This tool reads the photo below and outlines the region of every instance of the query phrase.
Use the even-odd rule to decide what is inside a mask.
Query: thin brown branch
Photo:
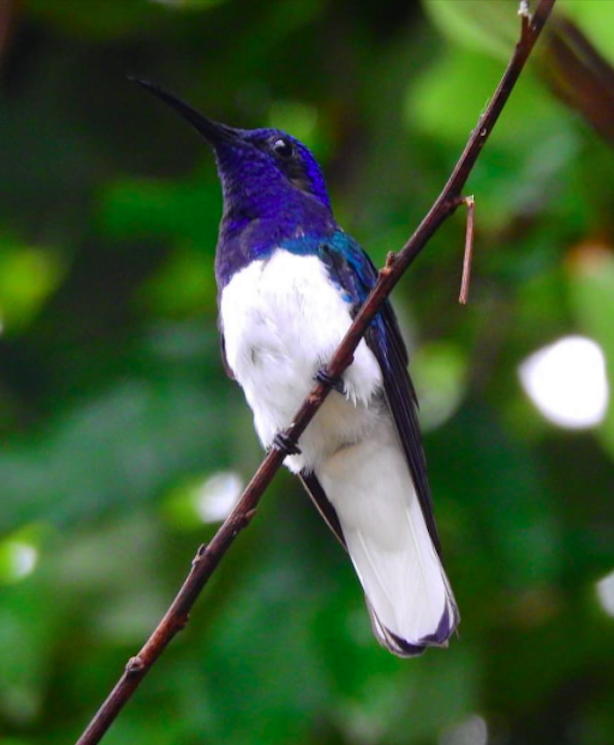
[[[540,0],[532,19],[523,18],[521,37],[502,79],[488,107],[471,136],[445,187],[418,228],[399,253],[390,255],[373,289],[332,358],[327,368],[328,377],[333,378],[340,376],[353,360],[353,353],[378,310],[402,275],[442,224],[458,207],[460,193],[512,90],[539,36],[556,0]],[[189,613],[203,588],[237,535],[251,521],[260,498],[282,464],[285,454],[274,448],[267,455],[243,493],[237,505],[218,531],[209,545],[200,549],[194,559],[190,573],[161,621],[138,654],[130,660],[122,676],[79,740],[77,745],[92,745],[98,743],[145,676],[173,638],[187,623]],[[330,389],[322,383],[316,383],[285,433],[286,441],[297,442],[328,395]]]
[[[460,292],[459,297],[459,303],[464,305],[468,302],[471,274],[475,226],[475,199],[473,196],[463,197],[462,201],[467,207],[467,217],[465,247],[463,263],[463,267]]]

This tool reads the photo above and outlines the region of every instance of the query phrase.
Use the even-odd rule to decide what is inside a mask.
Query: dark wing
[[[308,473],[303,471],[298,475],[301,481],[316,507],[327,524],[345,549],[346,545],[341,526],[335,510],[326,495],[322,487],[314,473]]]
[[[382,371],[385,393],[410,470],[416,491],[430,536],[439,554],[441,549],[436,527],[425,458],[417,415],[417,397],[407,370],[408,356],[392,306],[386,301],[365,335],[366,342],[376,357]],[[332,280],[346,293],[353,307],[354,316],[377,280],[377,271],[370,259],[360,246],[346,234],[339,231],[321,246],[319,256],[327,267]]]
[[[408,357],[391,304],[387,303],[382,313],[384,325],[384,332],[372,326],[365,336],[367,343],[377,358],[383,373],[385,392],[408,463],[429,533],[438,552],[441,556],[441,548],[436,526],[425,457],[417,415],[418,403],[414,388],[407,370]]]

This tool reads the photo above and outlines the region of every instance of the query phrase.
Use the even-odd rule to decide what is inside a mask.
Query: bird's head
[[[224,195],[224,214],[222,226],[232,231],[257,220],[270,220],[300,222],[302,213],[313,217],[314,213],[333,218],[322,170],[310,150],[293,137],[277,129],[237,129],[212,121],[172,94],[146,81],[134,80],[169,105],[194,127],[214,150]]]

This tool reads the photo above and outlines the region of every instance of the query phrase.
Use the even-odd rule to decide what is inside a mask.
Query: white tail
[[[374,631],[381,643],[395,653],[404,656],[419,654],[428,646],[445,646],[459,621],[458,610],[440,559],[427,529],[420,505],[414,490],[407,462],[391,421],[387,421],[373,436],[355,445],[344,447],[317,468],[316,473],[327,496],[337,513],[349,553],[366,595]]]

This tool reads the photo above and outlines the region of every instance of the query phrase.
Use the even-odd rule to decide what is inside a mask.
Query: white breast
[[[269,259],[256,261],[235,274],[222,292],[220,310],[228,363],[240,384],[253,411],[256,429],[264,446],[269,447],[276,433],[288,425],[314,383],[314,375],[320,367],[328,362],[351,323],[350,308],[339,290],[333,286],[322,262],[316,256],[299,256],[278,248]],[[347,397],[332,393],[301,440],[302,455],[287,459],[287,465],[296,471],[306,467],[312,468],[323,458],[344,445],[360,441],[375,425],[375,412],[367,407],[381,388],[381,373],[376,359],[363,340],[356,351],[354,362],[344,375]]]

